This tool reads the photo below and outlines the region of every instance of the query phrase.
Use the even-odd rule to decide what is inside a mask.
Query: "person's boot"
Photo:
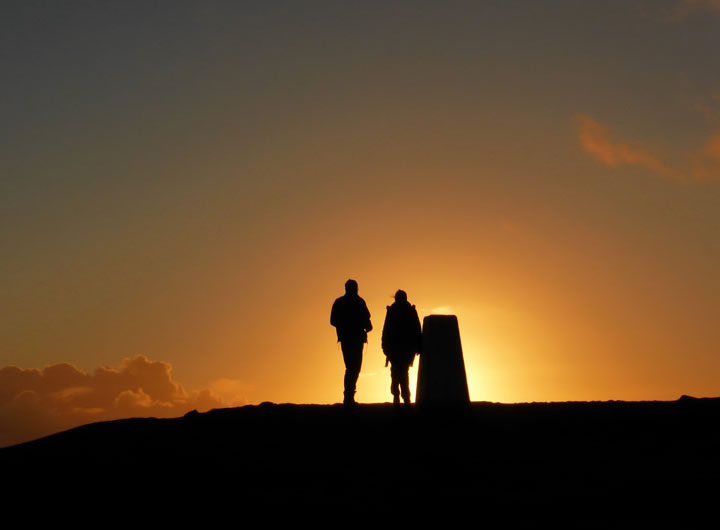
[[[405,393],[404,392],[402,396],[405,406],[409,406],[411,403],[411,397],[409,392]]]
[[[353,392],[346,391],[345,393],[344,391],[344,398],[343,403],[345,406],[349,406],[356,405],[354,398],[355,391],[351,391]]]
[[[400,391],[399,386],[395,380],[393,379],[391,383],[390,391],[393,396],[393,404],[395,405],[399,405],[400,403]]]

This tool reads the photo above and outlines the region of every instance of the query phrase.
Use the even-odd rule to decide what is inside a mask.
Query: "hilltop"
[[[720,470],[720,399],[683,398],[672,402],[585,402],[516,404],[476,403],[456,408],[395,408],[389,404],[361,405],[349,410],[339,405],[270,404],[190,413],[175,419],[138,418],[90,424],[34,441],[0,450],[0,467],[18,484],[16,492],[28,487],[39,493],[52,491],[49,482],[70,478],[83,485],[77,494],[94,496],[133,487],[159,499],[189,499],[201,506],[219,499],[230,499],[244,510],[335,509],[382,511],[423,509],[422,513],[463,513],[469,510],[515,518],[564,515],[601,520],[629,515],[645,519],[685,516],[714,505],[718,490],[715,482]]]

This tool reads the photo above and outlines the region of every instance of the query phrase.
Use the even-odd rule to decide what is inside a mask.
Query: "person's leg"
[[[399,375],[400,375],[399,364],[396,362],[391,362],[391,385],[390,389],[393,396],[393,404],[399,404],[400,400],[400,388],[401,381]]]
[[[399,376],[399,383],[403,400],[406,405],[409,405],[411,402],[411,396],[409,386],[409,364],[405,363],[402,367],[402,372]]]
[[[413,353],[408,352],[401,360],[398,364],[398,369],[397,378],[401,393],[404,403],[409,405],[411,397],[409,386],[409,368]]]
[[[362,363],[362,357],[363,343],[341,343],[341,346],[346,369],[344,379],[344,403],[354,403],[354,395],[356,391],[356,386]]]

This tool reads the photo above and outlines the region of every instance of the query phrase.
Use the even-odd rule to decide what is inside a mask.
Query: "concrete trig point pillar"
[[[470,403],[469,394],[457,318],[453,315],[431,315],[425,317],[423,321],[422,340],[422,351],[419,362],[416,403],[421,404],[450,403]]]

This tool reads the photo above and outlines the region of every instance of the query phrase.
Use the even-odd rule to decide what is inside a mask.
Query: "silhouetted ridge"
[[[395,408],[390,404],[362,405],[349,409],[340,405],[261,405],[190,413],[175,419],[129,419],[87,425],[35,441],[0,450],[0,461],[6,482],[33,492],[42,484],[56,484],[59,477],[72,477],[87,486],[89,494],[100,494],[127,484],[152,484],[153,490],[171,497],[189,495],[185,488],[192,484],[192,494],[207,503],[219,496],[250,511],[265,507],[287,508],[332,507],[343,510],[361,505],[368,511],[390,510],[389,497],[405,509],[442,512],[503,513],[512,518],[527,514],[552,516],[554,509],[572,517],[590,513],[594,519],[612,519],[628,513],[647,520],[652,514],[668,516],[715,503],[720,462],[717,449],[720,444],[720,399],[695,399],[684,396],[675,402],[589,402],[505,404],[473,403],[465,407]],[[232,488],[221,492],[210,487],[231,480]],[[388,441],[403,441],[400,447]]]

